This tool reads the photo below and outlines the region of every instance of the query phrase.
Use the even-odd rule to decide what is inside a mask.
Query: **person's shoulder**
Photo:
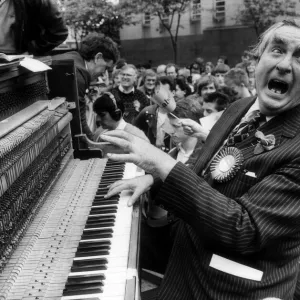
[[[135,90],[134,94],[139,97],[146,98],[147,98],[143,91],[142,92],[139,88],[135,88]]]

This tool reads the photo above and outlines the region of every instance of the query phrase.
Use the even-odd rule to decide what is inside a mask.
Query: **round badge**
[[[243,157],[241,151],[238,149],[234,147],[229,147],[221,150],[216,156],[213,160],[210,166],[211,175],[214,180],[221,183],[226,182],[230,180],[235,176],[241,165],[243,161]]]

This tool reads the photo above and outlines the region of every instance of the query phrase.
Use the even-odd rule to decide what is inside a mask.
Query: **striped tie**
[[[246,117],[241,123],[237,125],[229,135],[229,136],[225,145],[228,146],[233,146],[236,144],[241,142],[250,136],[250,134],[254,132],[259,126],[261,122],[265,122],[267,120],[266,119],[265,115],[261,114],[259,110],[254,110],[248,115]]]

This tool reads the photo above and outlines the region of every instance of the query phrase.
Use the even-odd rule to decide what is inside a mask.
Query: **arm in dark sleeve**
[[[267,246],[274,245],[281,239],[288,238],[295,238],[298,234],[300,219],[300,208],[299,201],[300,187],[299,183],[300,173],[300,159],[297,158],[278,169],[272,174],[267,176],[248,190],[245,194],[238,198],[230,199],[213,188],[202,178],[198,176],[190,169],[178,162],[169,174],[160,190],[157,200],[159,204],[163,204],[166,209],[180,218],[194,228],[201,239],[205,242],[213,242],[231,251],[243,254],[253,253]]]
[[[141,130],[147,135],[148,133],[148,125],[146,121],[146,114],[147,108],[142,109],[135,119],[133,123],[133,125],[140,129]]]
[[[28,50],[34,54],[39,55],[46,53],[53,49],[65,41],[68,35],[68,28],[67,28],[62,15],[59,10],[57,3],[53,0],[43,0],[39,1],[35,1],[35,3],[39,3],[37,8],[35,9],[36,15],[30,17],[39,18],[36,21],[38,26],[41,26],[40,34],[35,37],[28,46]]]

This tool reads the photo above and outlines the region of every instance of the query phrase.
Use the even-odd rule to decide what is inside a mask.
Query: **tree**
[[[172,45],[174,57],[174,62],[177,63],[177,54],[178,48],[177,46],[179,29],[182,28],[181,21],[181,17],[186,11],[192,0],[131,0],[124,3],[122,7],[129,9],[133,9],[135,13],[149,13],[153,17],[158,17],[160,24],[160,30],[166,30],[169,34]]]
[[[275,23],[280,16],[295,16],[295,0],[244,0],[244,8],[240,10],[240,11],[237,17],[237,21],[243,24],[252,26],[258,36],[263,32],[270,26]]]
[[[125,9],[119,10],[111,3],[104,0],[65,0],[63,4],[64,10],[64,16],[67,24],[73,32],[77,48],[81,39],[91,32],[96,32],[110,37],[119,44],[120,42],[120,38],[119,31],[122,26],[130,22],[130,13]]]

